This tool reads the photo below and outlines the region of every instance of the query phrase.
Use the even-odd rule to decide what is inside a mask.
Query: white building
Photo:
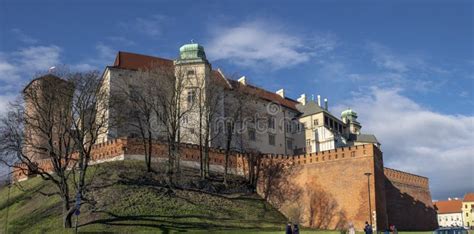
[[[313,100],[308,101],[305,94],[296,100],[286,97],[284,88],[273,92],[254,86],[245,77],[235,80],[226,77],[222,71],[213,69],[206,57],[203,46],[194,43],[181,46],[179,57],[173,60],[125,52],[119,52],[113,65],[106,68],[103,74],[104,86],[111,98],[122,90],[119,84],[125,80],[136,82],[140,84],[143,74],[139,71],[155,65],[159,65],[176,74],[183,74],[189,81],[186,85],[186,90],[183,94],[184,106],[190,101],[196,102],[201,85],[207,85],[213,82],[219,84],[220,99],[217,117],[225,117],[231,115],[226,109],[234,100],[236,93],[243,93],[250,94],[255,99],[248,104],[254,106],[255,111],[253,120],[247,121],[244,126],[238,126],[245,131],[238,137],[233,138],[233,149],[238,151],[255,150],[264,153],[269,153],[291,155],[324,151],[346,146],[365,144],[373,144],[380,148],[380,144],[373,135],[361,134],[361,125],[357,120],[357,114],[350,109],[342,112],[340,119],[329,111],[327,98],[322,104],[319,94],[317,101]],[[198,131],[199,124],[192,120],[198,120],[196,111],[190,111],[181,127],[182,142],[197,144],[199,142],[195,136]],[[122,127],[108,126],[105,133],[99,137],[99,142],[104,142],[108,140],[120,137],[133,137],[138,134],[128,127]],[[224,142],[223,137],[215,137],[210,146],[216,148],[224,148]],[[110,119],[114,117],[114,110],[110,110],[107,114]],[[226,131],[215,128],[214,132],[222,132]],[[156,132],[156,138],[160,137],[161,133]],[[132,83],[127,87],[134,87]],[[160,79],[155,80],[159,83]]]
[[[436,211],[437,211],[437,215],[438,225],[441,227],[462,227],[463,225],[462,206],[462,202],[463,201],[456,198],[454,199],[450,199],[443,201],[438,201],[434,202],[434,206]]]

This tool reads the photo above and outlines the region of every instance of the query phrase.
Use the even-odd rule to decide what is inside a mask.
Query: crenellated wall
[[[277,190],[273,193],[279,196],[281,203],[277,206],[283,213],[288,214],[294,211],[295,204],[297,204],[304,225],[325,229],[341,229],[346,228],[349,222],[353,223],[357,230],[362,230],[365,222],[371,218],[375,226],[379,230],[385,229],[389,223],[396,224],[399,229],[422,230],[431,230],[436,220],[433,211],[427,178],[384,167],[382,153],[379,148],[371,144],[339,148],[327,151],[292,156],[269,154],[260,156],[261,169],[273,162],[283,163],[285,167],[283,178],[277,181]],[[91,164],[117,160],[144,160],[144,152],[141,140],[121,138],[109,141],[93,146]],[[180,157],[182,165],[200,168],[200,149],[198,145],[182,144],[180,148]],[[248,154],[233,153],[229,159],[229,173],[241,175],[248,175]],[[223,150],[210,149],[210,170],[224,172],[225,155]],[[160,142],[154,142],[152,152],[152,161],[167,160],[167,145]],[[272,175],[266,176],[263,168],[257,189],[261,196],[265,197],[265,184]],[[14,180],[19,181],[29,177],[27,170],[15,169],[13,175]],[[52,171],[50,160],[38,160],[38,166],[48,171]],[[370,190],[371,211],[369,211],[368,189],[369,184]],[[418,224],[410,219],[424,220]],[[368,184],[366,173],[371,173]],[[272,201],[274,197],[267,197]]]
[[[385,209],[385,197],[383,183],[377,176],[383,175],[383,164],[382,155],[378,148],[370,144],[358,146],[347,147],[305,155],[290,157],[289,161],[294,163],[293,171],[285,184],[291,187],[287,192],[289,198],[291,193],[298,191],[297,199],[284,203],[280,208],[285,214],[289,215],[297,209],[303,214],[302,219],[304,225],[322,229],[346,229],[349,222],[353,223],[357,230],[362,230],[366,221],[371,217],[374,224],[378,229],[386,228],[387,220]],[[370,186],[371,209],[369,212],[369,190]],[[371,173],[368,184],[366,173]],[[302,204],[302,207],[295,208],[295,204]]]
[[[399,230],[433,230],[437,228],[436,212],[433,206],[429,186],[429,182],[428,178],[385,167],[385,185],[387,201],[387,211],[389,223],[394,224],[398,227]]]

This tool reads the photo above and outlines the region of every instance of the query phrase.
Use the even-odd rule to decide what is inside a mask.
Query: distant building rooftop
[[[463,199],[464,202],[474,202],[474,193],[469,193],[465,194],[465,195]]]
[[[355,141],[358,142],[375,143],[379,144],[379,142],[375,136],[376,135],[370,134],[358,134],[360,135],[356,135]]]
[[[443,201],[438,201],[434,203],[434,206],[437,211],[438,214],[458,213],[462,212],[462,201],[460,200],[447,200]]]

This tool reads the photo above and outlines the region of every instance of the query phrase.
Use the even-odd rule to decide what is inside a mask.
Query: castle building
[[[229,78],[219,69],[215,70],[207,59],[204,49],[201,45],[194,43],[181,46],[178,59],[172,60],[125,52],[119,52],[113,65],[106,68],[103,74],[104,88],[109,90],[111,99],[124,90],[120,87],[124,80],[131,80],[138,83],[143,76],[143,70],[158,66],[185,80],[183,84],[186,88],[182,93],[184,102],[183,106],[194,106],[184,118],[180,133],[183,142],[197,144],[199,139],[196,135],[199,117],[197,108],[206,98],[205,90],[214,83],[218,84],[218,88],[212,91],[217,95],[220,102],[216,102],[215,119],[230,116],[233,111],[225,108],[235,101],[236,90],[241,93],[254,96],[253,104],[253,120],[238,125],[243,131],[242,135],[233,139],[233,149],[242,152],[252,149],[264,153],[292,155],[303,153],[312,153],[335,149],[339,147],[369,144],[380,145],[375,136],[361,133],[362,126],[357,120],[357,113],[350,109],[342,112],[340,118],[329,111],[327,98],[322,106],[319,94],[317,103],[313,100],[308,101],[304,93],[296,100],[286,97],[284,88],[273,92],[251,85],[246,77],[235,80]],[[128,128],[115,126],[109,128],[100,138],[100,142],[121,137],[138,135]],[[215,137],[211,144],[212,148],[224,148],[225,144],[221,137]],[[216,128],[210,131],[224,133],[218,130],[218,126],[212,126]],[[114,118],[112,109],[109,114],[111,119]]]
[[[105,112],[106,122],[93,149],[91,162],[98,163],[116,160],[143,160],[145,152],[139,142],[142,136],[133,125],[137,125],[134,118],[137,110],[127,104],[148,93],[174,103],[180,115],[177,137],[182,144],[180,159],[184,165],[199,167],[199,154],[203,152],[197,145],[203,141],[202,133],[208,131],[204,136],[212,151],[209,155],[210,170],[224,172],[225,147],[230,142],[232,154],[228,165],[231,173],[243,175],[250,170],[249,157],[259,151],[260,164],[252,166],[252,170],[267,162],[278,161],[292,169],[284,172],[289,174],[281,177],[287,182],[278,188],[284,200],[268,196],[269,200],[279,201],[279,209],[285,214],[297,204],[303,215],[305,225],[321,229],[342,229],[351,221],[358,230],[363,230],[366,221],[373,222],[375,230],[387,229],[388,224],[395,224],[399,230],[432,230],[437,227],[435,210],[432,203],[428,178],[385,167],[380,143],[374,135],[364,134],[356,112],[351,109],[344,110],[339,116],[329,111],[328,99],[307,100],[306,94],[302,94],[297,100],[287,97],[284,88],[273,92],[252,85],[245,76],[235,79],[228,77],[219,69],[214,69],[207,59],[204,49],[200,44],[192,43],[181,46],[178,59],[173,60],[126,52],[118,52],[113,65],[106,67],[102,75],[102,89],[107,95],[109,101],[120,100],[120,105],[114,105]],[[151,137],[157,140],[152,143],[154,160],[166,160],[166,145],[162,141],[170,130],[158,120],[153,122]],[[157,120],[170,112],[159,105],[152,116],[146,116],[151,120]],[[52,163],[47,159],[40,159],[38,165],[44,170],[52,170]],[[231,141],[227,141],[225,136],[230,134],[229,119],[235,123],[236,132]],[[31,176],[17,169],[14,173],[14,180],[23,180]],[[55,78],[42,77],[33,81],[28,87],[32,87],[36,84]],[[266,183],[258,183],[257,192],[261,194]],[[27,112],[34,117],[35,111],[30,108],[26,97]],[[300,195],[293,199],[287,199],[298,190]],[[331,208],[320,207],[323,204],[331,204]],[[67,102],[59,110],[68,108]],[[260,181],[265,179],[263,174]]]

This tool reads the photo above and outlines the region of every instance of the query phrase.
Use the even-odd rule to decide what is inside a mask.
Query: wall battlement
[[[411,228],[415,230],[426,230],[432,227],[432,206],[428,183],[428,178],[388,168],[384,168],[382,152],[374,144],[357,145],[314,153],[295,155],[268,154],[260,155],[260,162],[262,166],[272,162],[281,162],[288,166],[297,166],[290,170],[292,174],[286,177],[287,182],[303,192],[298,199],[302,204],[306,204],[302,211],[308,214],[314,207],[310,205],[316,199],[323,199],[314,196],[318,194],[326,194],[328,200],[342,216],[330,212],[324,216],[334,218],[318,228],[328,229],[343,228],[339,225],[351,222],[361,231],[368,216],[367,187],[367,178],[364,174],[368,172],[372,173],[370,180],[372,202],[372,208],[376,215],[374,222],[377,228],[381,229],[386,228],[388,223],[395,223],[400,230]],[[118,138],[93,146],[91,164],[95,164],[113,160],[144,159],[144,148],[140,139]],[[229,159],[229,173],[245,175],[249,172],[249,158],[256,155],[231,152]],[[191,166],[199,166],[200,158],[200,146],[191,144],[181,144],[180,149],[180,160],[185,164]],[[211,170],[222,172],[225,164],[225,151],[221,149],[210,149],[209,156]],[[164,142],[154,141],[152,147],[152,161],[167,160],[167,146]],[[13,180],[20,181],[35,175],[30,175],[24,164],[18,164],[13,173]],[[46,171],[54,171],[48,159],[36,160],[39,167]],[[410,213],[415,215],[425,222],[418,225],[409,222]],[[306,225],[313,225],[318,222],[318,217],[306,216]],[[75,153],[71,156],[73,160],[79,156]],[[261,182],[257,191],[262,191]]]
[[[421,176],[401,171],[398,170],[385,167],[384,169],[384,173],[387,178],[388,179],[392,182],[405,184],[408,185],[416,186],[427,189],[429,186],[429,179],[426,177]]]

